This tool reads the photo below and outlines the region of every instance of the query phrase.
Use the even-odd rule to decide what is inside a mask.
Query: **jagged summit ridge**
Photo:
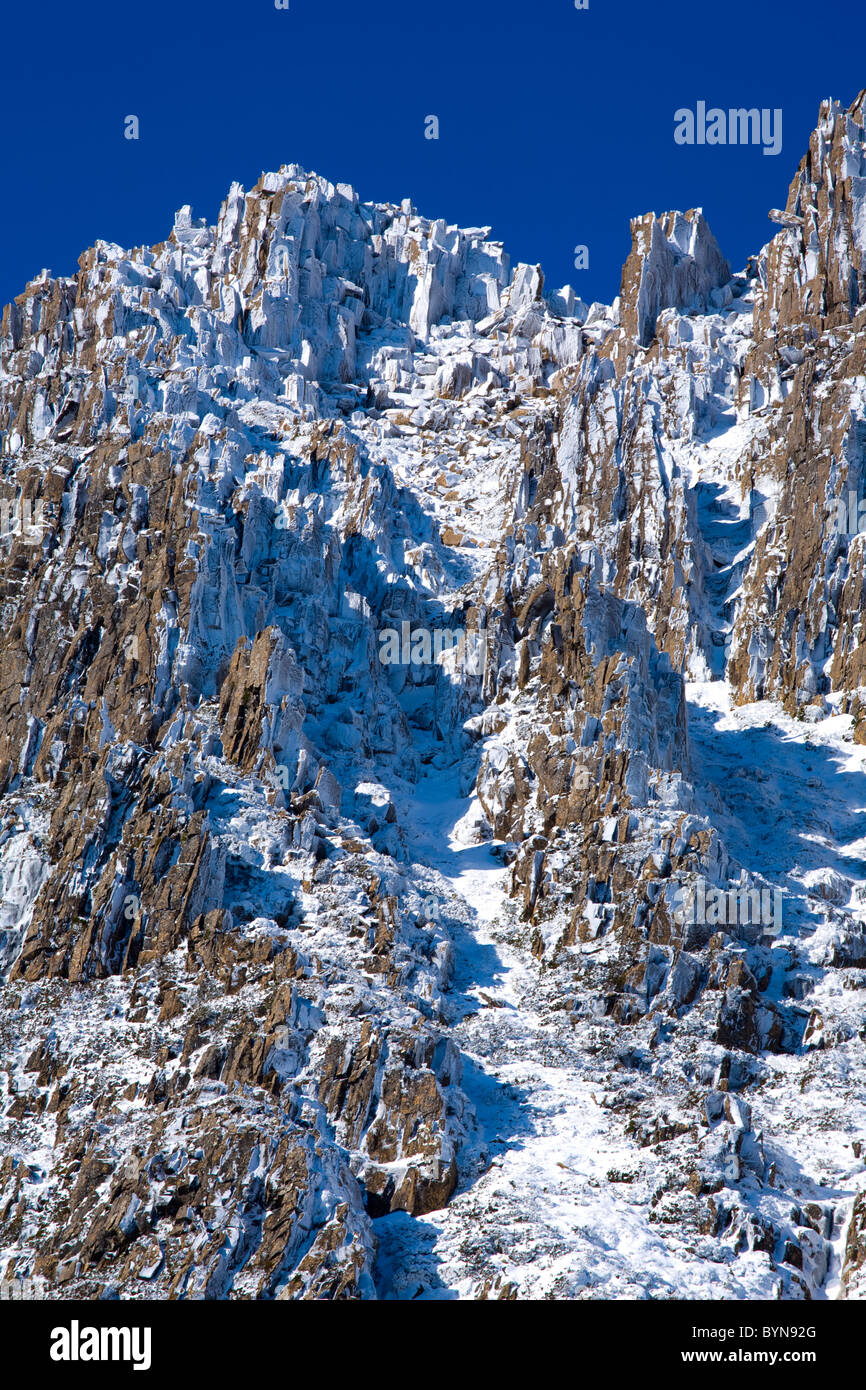
[[[0,362],[3,495],[24,519],[0,538],[0,595],[7,639],[0,663],[0,1052],[0,1267],[83,1297],[802,1297],[863,1291],[863,1096],[866,891],[858,820],[863,769],[861,534],[840,529],[837,505],[862,478],[864,313],[859,282],[862,107],[826,112],[782,229],[741,273],[731,274],[699,210],[638,218],[618,301],[588,307],[546,290],[539,267],[511,265],[491,235],[361,200],[294,165],[230,193],[213,228],[182,209],[165,244],[129,252],[100,242],[70,279],[39,278],[4,313]],[[478,640],[482,661],[382,660],[384,631],[411,642],[455,627]],[[783,896],[782,930],[739,907]]]
[[[166,244],[128,253],[102,242],[82,257],[78,280],[79,296],[90,301],[98,343],[152,331],[156,338],[178,334],[198,365],[211,373],[228,368],[238,371],[239,386],[317,410],[316,384],[354,384],[383,374],[386,361],[400,363],[400,349],[411,353],[415,338],[426,340],[443,319],[482,324],[496,315],[521,329],[543,327],[525,319],[538,300],[543,282],[539,269],[520,265],[513,272],[500,243],[488,241],[489,229],[461,229],[417,216],[406,199],[402,207],[362,204],[348,185],[333,185],[292,165],[264,176],[249,194],[234,184],[213,228],[193,219],[189,208],[181,209]],[[578,350],[575,331],[546,325],[547,337],[564,362]],[[28,314],[15,303],[7,310],[6,351],[16,351]],[[571,318],[577,303],[569,287],[553,297],[558,311]],[[51,280],[34,281],[34,294],[43,299]],[[65,280],[56,291],[68,301],[74,282]],[[169,396],[166,413],[176,413],[175,397]],[[543,303],[537,304],[543,320],[551,317]]]

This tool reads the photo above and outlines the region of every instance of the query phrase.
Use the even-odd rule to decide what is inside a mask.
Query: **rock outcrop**
[[[213,227],[181,208],[166,243],[132,251],[100,241],[70,277],[40,276],[4,311],[0,336],[0,600],[4,622],[0,695],[0,1274],[42,1278],[51,1297],[358,1299],[427,1296],[695,1296],[694,1268],[727,1296],[803,1298],[825,1288],[844,1225],[843,1291],[856,1297],[861,1281],[863,1173],[849,1078],[863,1062],[865,876],[853,850],[866,721],[860,504],[866,455],[866,153],[863,93],[848,110],[827,103],[769,245],[733,275],[700,211],[637,217],[617,302],[585,308],[569,287],[546,293],[540,266],[512,264],[491,233],[372,203],[293,164],[229,194]],[[509,1190],[493,1170],[552,1122],[532,1087],[552,1069],[560,1076],[582,1144],[577,1173],[583,1207],[605,1183],[632,1251],[563,1246],[544,1213],[550,1145]],[[802,843],[788,834],[792,778],[805,807]],[[436,1212],[439,1255],[421,1259],[425,1218]],[[654,1276],[628,1264],[635,1249],[652,1249]],[[477,1105],[500,1116],[501,1135],[484,1134]]]

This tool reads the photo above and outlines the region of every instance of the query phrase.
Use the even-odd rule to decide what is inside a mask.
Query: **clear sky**
[[[866,82],[863,0],[736,0],[690,5],[669,0],[592,0],[582,12],[569,0],[423,0],[290,0],[290,9],[277,11],[272,0],[153,0],[149,2],[28,0],[3,13],[0,304],[9,300],[42,268],[71,274],[81,251],[99,237],[129,246],[163,240],[181,203],[212,221],[232,179],[251,187],[262,171],[293,161],[356,187],[363,200],[398,201],[409,195],[421,213],[466,225],[491,225],[514,259],[542,263],[549,289],[570,281],[585,300],[614,298],[629,245],[629,217],[646,211],[701,206],[734,269],[771,236],[766,210],[782,204],[825,95],[850,103]],[[673,139],[675,110],[702,100],[709,106],[783,109],[783,146],[779,156],[763,155],[761,147],[678,146]],[[124,117],[139,116],[140,140],[124,140]],[[439,116],[440,140],[424,139],[424,119]],[[574,246],[589,249],[589,269],[574,270]]]

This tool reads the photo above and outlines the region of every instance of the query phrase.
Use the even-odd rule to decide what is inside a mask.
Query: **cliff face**
[[[229,195],[213,228],[182,209],[165,244],[131,251],[98,242],[70,280],[41,275],[3,314],[0,353],[2,659],[0,663],[0,1272],[41,1277],[50,1296],[241,1297],[800,1296],[837,1287],[856,1297],[862,1262],[863,1100],[850,1078],[863,1063],[866,877],[856,817],[864,768],[860,498],[866,486],[866,151],[863,94],[848,111],[827,103],[769,245],[733,276],[700,211],[637,218],[618,301],[586,309],[569,288],[546,294],[541,268],[511,263],[491,235],[376,204],[291,165]],[[697,884],[701,898],[783,894],[783,921],[681,911]],[[446,630],[463,638],[437,661],[433,641]]]

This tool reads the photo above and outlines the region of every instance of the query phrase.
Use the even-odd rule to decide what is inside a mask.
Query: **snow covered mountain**
[[[586,307],[569,287],[549,294],[540,267],[511,264],[488,228],[461,229],[402,207],[375,205],[292,164],[228,195],[214,227],[181,210],[166,243],[132,250],[97,242],[70,279],[41,274],[4,312],[0,348],[0,603],[0,1277],[41,1279],[48,1298],[854,1298],[866,1296],[866,659],[861,654],[866,470],[866,92],[847,110],[827,101],[769,244],[733,275],[700,210],[637,217],[618,299]]]

